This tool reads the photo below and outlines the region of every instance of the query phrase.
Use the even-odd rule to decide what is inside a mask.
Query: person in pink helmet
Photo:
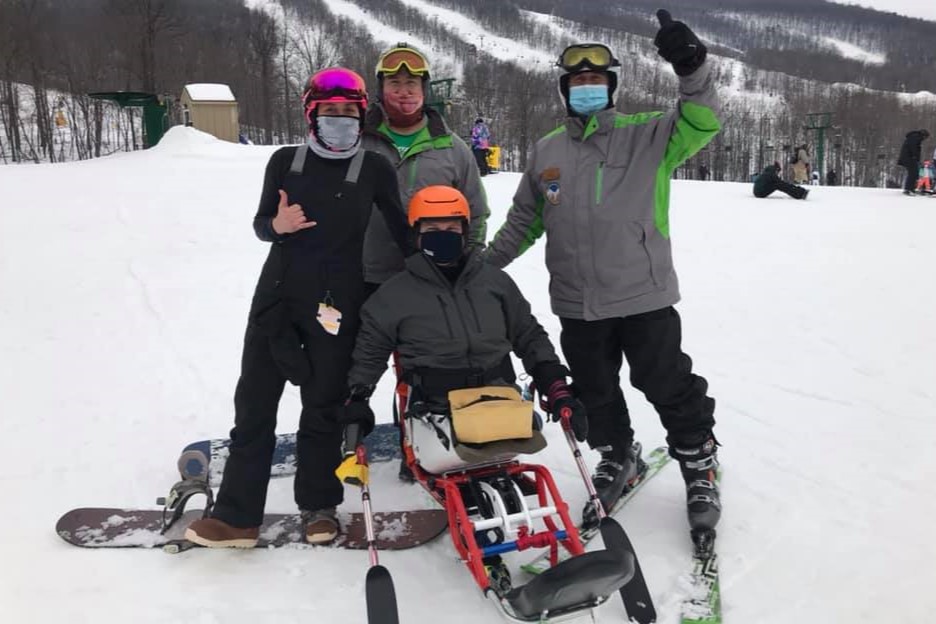
[[[301,99],[310,131],[306,144],[277,149],[268,162],[254,228],[259,239],[271,244],[251,305],[243,351],[241,373],[235,393],[235,424],[231,434],[232,442],[217,500],[210,517],[192,523],[184,536],[191,541],[209,547],[254,547],[262,523],[275,439],[278,404],[287,380],[300,388],[302,406],[297,437],[297,471],[294,484],[295,499],[305,522],[305,540],[311,543],[328,543],[340,533],[335,508],[343,501],[343,488],[334,473],[340,462],[341,430],[336,421],[347,397],[346,381],[365,294],[362,259],[364,237],[374,205],[382,214],[387,227],[403,256],[414,250],[393,167],[383,156],[361,149],[362,121],[367,102],[365,83],[357,73],[343,68],[329,68],[312,75]]]

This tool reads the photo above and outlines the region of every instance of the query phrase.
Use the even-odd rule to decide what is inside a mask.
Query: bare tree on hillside
[[[108,0],[106,15],[124,25],[124,43],[135,48],[136,54],[131,56],[130,66],[139,77],[142,90],[149,93],[156,93],[160,84],[159,65],[157,61],[157,50],[162,38],[169,33],[178,33],[181,26],[179,18],[180,12],[179,0]]]
[[[265,143],[272,143],[273,129],[273,99],[275,70],[275,61],[280,43],[279,31],[274,18],[264,12],[250,10],[248,40],[251,53],[251,59],[258,73],[261,120],[265,133]]]

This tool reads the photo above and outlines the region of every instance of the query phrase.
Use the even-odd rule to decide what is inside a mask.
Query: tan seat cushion
[[[523,401],[519,392],[513,387],[501,386],[487,386],[483,387],[454,390],[448,394],[455,437],[460,443],[479,444],[507,440],[519,440],[530,439],[533,435],[533,402]]]

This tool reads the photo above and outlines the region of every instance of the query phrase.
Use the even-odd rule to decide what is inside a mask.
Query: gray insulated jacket
[[[406,259],[406,270],[387,281],[367,300],[361,311],[361,324],[353,354],[353,364],[349,374],[349,386],[376,384],[385,370],[391,353],[397,350],[404,372],[419,369],[476,369],[486,371],[497,369],[511,351],[518,354],[530,375],[539,363],[561,365],[547,334],[532,314],[530,305],[511,278],[504,272],[483,261],[477,249],[471,255],[454,285],[420,252]]]
[[[487,251],[487,260],[503,268],[546,233],[546,262],[550,275],[549,291],[553,313],[564,318],[595,320],[632,315],[663,308],[679,301],[678,283],[671,252],[669,218],[670,177],[675,169],[709,142],[721,128],[716,115],[716,93],[709,65],[705,63],[695,73],[680,78],[680,97],[676,110],[666,113],[654,112],[625,115],[608,108],[584,121],[574,117],[536,143],[506,219]]]
[[[419,133],[414,143],[401,155],[388,135],[383,112],[379,105],[374,105],[366,112],[362,148],[384,155],[395,167],[399,183],[403,210],[407,210],[411,198],[418,190],[431,185],[446,185],[459,189],[468,201],[471,212],[469,242],[482,247],[486,239],[486,223],[490,213],[475,158],[467,145],[450,131],[440,114],[431,109],[427,111],[428,123]],[[365,237],[363,258],[366,283],[382,283],[404,268],[404,258],[389,231],[383,218],[372,216]]]

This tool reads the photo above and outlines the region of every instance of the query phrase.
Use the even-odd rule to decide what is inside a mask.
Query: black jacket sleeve
[[[393,166],[385,157],[375,152],[369,152],[368,157],[373,162],[374,180],[374,203],[382,215],[393,238],[405,258],[416,251],[414,236],[412,230],[408,225],[407,210],[402,204],[397,176]]]
[[[291,160],[292,154],[290,148],[285,148],[276,151],[270,158],[266,167],[261,195],[257,213],[253,222],[254,231],[259,239],[266,242],[281,242],[286,236],[277,234],[272,227],[272,222],[277,213],[279,202],[279,190],[283,188],[283,182],[286,171],[284,167],[284,157],[288,152]]]
[[[348,387],[376,385],[387,368],[387,363],[396,346],[396,316],[390,311],[394,308],[386,304],[379,289],[365,303],[360,311],[361,324],[355,342],[351,366],[348,376]]]

